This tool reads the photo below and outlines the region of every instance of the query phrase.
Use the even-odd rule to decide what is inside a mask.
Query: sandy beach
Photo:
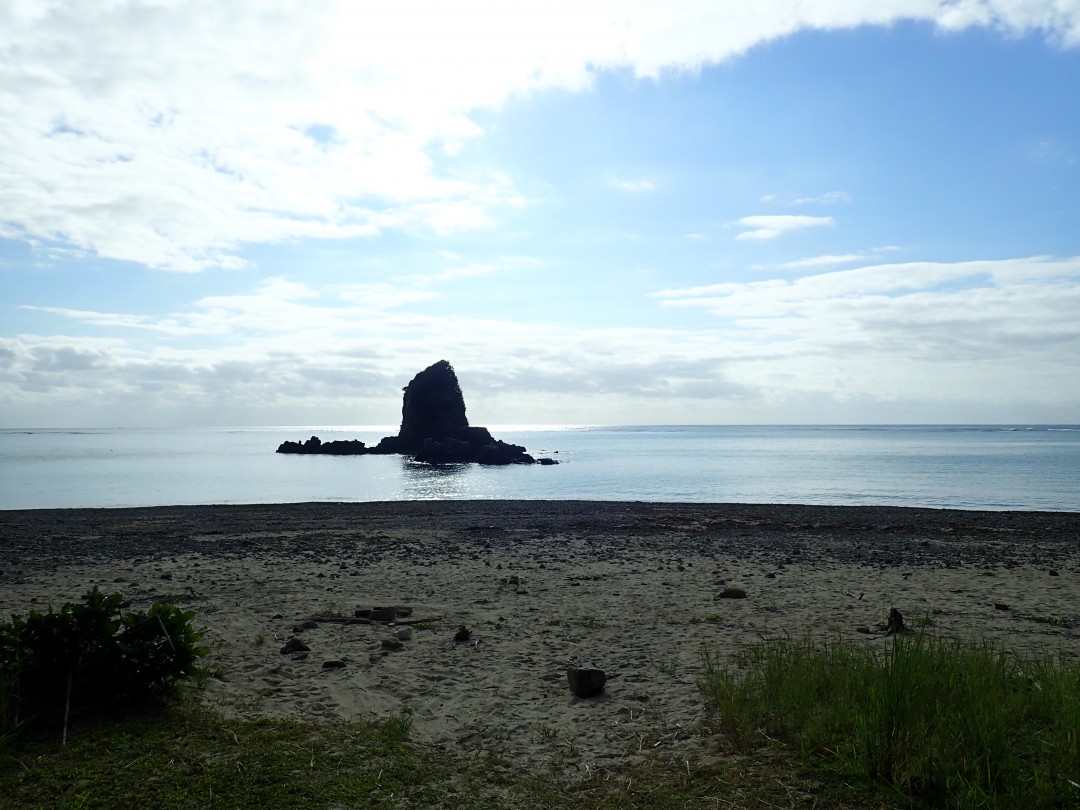
[[[991,638],[1023,654],[1080,656],[1080,514],[823,507],[536,501],[438,502],[0,511],[0,611],[5,616],[76,600],[92,585],[124,593],[137,605],[175,599],[195,612],[214,666],[227,677],[212,680],[200,698],[231,716],[280,716],[331,721],[410,712],[416,744],[498,754],[515,770],[553,769],[569,778],[654,753],[692,756],[707,714],[694,681],[703,673],[703,649],[726,661],[755,641],[783,635],[858,639],[863,644],[886,644],[881,626],[894,606],[912,626],[951,636]],[[600,697],[579,700],[567,688],[567,665],[590,660],[609,677]],[[394,623],[372,621],[371,607],[396,607]],[[310,649],[304,653],[281,652],[293,637]],[[743,591],[745,598],[717,598],[727,588]],[[469,630],[468,641],[454,640],[461,625]]]

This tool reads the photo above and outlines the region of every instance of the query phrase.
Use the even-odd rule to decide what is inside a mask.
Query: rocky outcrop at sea
[[[370,454],[402,454],[424,463],[435,464],[477,463],[488,465],[535,464],[551,465],[559,462],[549,458],[537,459],[527,453],[524,447],[495,439],[485,427],[469,426],[464,399],[455,371],[449,362],[441,360],[416,375],[404,390],[401,426],[398,435],[385,437],[375,446],[370,448],[358,440],[322,442],[316,435],[303,442],[285,441],[278,447],[277,452],[287,454],[359,455]]]

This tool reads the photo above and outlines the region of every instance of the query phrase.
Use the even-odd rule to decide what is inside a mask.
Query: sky
[[[377,3],[324,0],[3,0],[0,4],[0,428],[397,424],[403,387],[418,371],[443,358],[456,367],[472,424],[1079,423],[1080,413],[1080,0],[577,0]]]

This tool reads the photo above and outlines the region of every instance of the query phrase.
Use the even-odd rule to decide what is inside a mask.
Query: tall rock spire
[[[463,395],[454,369],[448,361],[442,359],[416,375],[404,390],[401,427],[398,437],[406,446],[422,445],[425,439],[443,440],[449,438],[461,438],[469,426]]]

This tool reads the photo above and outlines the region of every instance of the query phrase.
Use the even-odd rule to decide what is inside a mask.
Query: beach
[[[570,778],[656,754],[681,758],[699,755],[709,716],[695,682],[704,673],[704,653],[734,666],[739,651],[768,638],[855,639],[870,646],[890,643],[884,627],[892,607],[901,612],[908,627],[951,637],[987,638],[1023,655],[1080,657],[1080,513],[988,512],[862,507],[554,501],[420,501],[416,502],[0,511],[0,609],[5,617],[78,600],[92,585],[125,594],[135,606],[172,600],[193,611],[210,653],[206,662],[224,677],[211,678],[197,698],[230,716],[336,721],[410,713],[413,742],[469,754],[494,753],[515,772],[553,769]],[[567,688],[566,667],[588,661],[607,673],[607,686],[598,697],[576,698]],[[293,638],[309,649],[282,653]]]

